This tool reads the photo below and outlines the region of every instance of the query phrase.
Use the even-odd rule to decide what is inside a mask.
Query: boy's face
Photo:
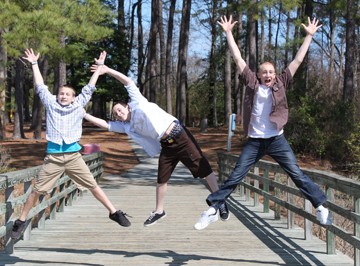
[[[113,112],[114,118],[118,120],[123,122],[127,122],[130,121],[131,115],[131,111],[130,113],[129,106],[127,105],[125,105],[118,103],[113,106]]]
[[[260,83],[268,87],[271,87],[273,84],[275,80],[276,75],[274,66],[270,63],[264,63],[260,65],[259,70],[257,75],[260,80]]]
[[[75,93],[73,89],[68,87],[61,87],[59,90],[57,97],[57,99],[58,103],[62,105],[62,106],[66,106],[71,104],[75,99]]]

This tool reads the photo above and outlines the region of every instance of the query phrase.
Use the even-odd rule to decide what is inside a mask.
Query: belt
[[[175,124],[168,136],[164,139],[161,139],[160,142],[162,143],[166,143],[170,144],[174,142],[176,138],[178,138],[181,134],[184,129],[178,121],[175,121]]]

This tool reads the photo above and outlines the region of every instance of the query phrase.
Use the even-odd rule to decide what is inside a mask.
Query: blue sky
[[[211,36],[208,31],[205,27],[201,26],[196,19],[192,19],[192,22],[190,30],[189,45],[188,54],[191,55],[197,54],[195,55],[202,57],[207,57],[210,49],[210,41],[207,37]],[[150,26],[150,22],[151,0],[144,0],[143,3],[143,29],[145,35],[149,30]],[[178,44],[178,35],[180,24],[181,14],[178,14],[175,19],[174,27],[175,27],[173,38],[175,42],[174,45],[177,46]],[[125,12],[131,12],[129,8],[133,5],[134,2],[137,2],[137,0],[130,0],[125,2]],[[181,10],[182,4],[182,0],[177,0],[177,10]],[[137,22],[136,17],[135,19],[135,25]],[[168,16],[165,13],[164,16]],[[191,7],[194,8],[194,5]]]

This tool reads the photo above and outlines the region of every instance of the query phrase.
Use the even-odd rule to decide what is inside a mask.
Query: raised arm
[[[22,58],[26,60],[32,64],[32,68],[33,72],[35,85],[40,85],[44,84],[44,81],[39,68],[38,64],[38,60],[40,55],[39,53],[35,55],[32,48],[25,50],[25,56],[23,57]]]
[[[302,62],[308,50],[312,40],[313,36],[316,32],[322,25],[318,25],[319,21],[315,18],[311,21],[309,17],[308,18],[308,27],[304,24],[302,24],[306,32],[306,36],[296,55],[294,59],[289,65],[288,67],[292,75],[293,76]]]
[[[128,77],[120,72],[108,67],[105,65],[100,65],[96,64],[98,65],[92,65],[91,67],[91,71],[94,72],[96,72],[101,66],[100,75],[105,74],[107,74],[113,77],[119,81],[126,86],[126,85],[130,85],[133,81]]]
[[[95,58],[96,66],[98,66],[94,69],[93,74],[89,82],[89,85],[95,86],[97,81],[99,77],[99,76],[103,74],[102,70],[104,67],[104,63],[106,56],[106,51],[102,51],[98,59]]]
[[[98,118],[87,113],[85,113],[84,118],[85,119],[88,121],[101,128],[108,129],[109,125],[108,124],[105,120]]]
[[[220,23],[219,21],[217,22],[222,28],[225,31],[227,40],[231,54],[235,62],[235,63],[239,69],[240,73],[242,73],[246,65],[246,63],[243,58],[242,59],[241,53],[234,39],[232,32],[232,30],[237,21],[232,22],[232,16],[230,16],[229,21],[226,16],[224,16],[220,18]]]

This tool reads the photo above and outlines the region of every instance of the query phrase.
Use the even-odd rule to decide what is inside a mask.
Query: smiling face
[[[113,107],[112,111],[115,119],[123,122],[127,122],[130,121],[131,115],[131,111],[130,113],[129,107],[127,104],[121,103],[116,103]]]
[[[66,106],[71,104],[75,99],[75,92],[73,88],[65,86],[64,86],[60,88],[58,93],[57,98],[58,103],[62,105],[62,106]]]
[[[262,64],[261,64],[257,75],[260,80],[260,83],[268,87],[271,87],[273,84],[275,80],[276,75],[274,66],[272,63],[266,62]]]

